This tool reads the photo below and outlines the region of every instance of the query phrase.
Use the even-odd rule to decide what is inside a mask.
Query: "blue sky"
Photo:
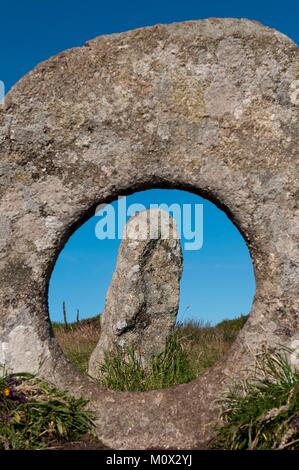
[[[274,0],[250,0],[163,0],[111,0],[107,1],[97,0],[15,0],[10,2],[1,2],[0,11],[1,24],[0,31],[0,79],[5,82],[7,90],[20,78],[38,63],[63,50],[72,47],[82,45],[85,41],[98,35],[123,31],[139,27],[161,23],[166,23],[211,17],[240,17],[254,19],[277,29],[291,37],[295,42],[299,43],[299,0],[284,0],[283,2]]]
[[[294,0],[276,1],[240,1],[227,0],[193,1],[153,0],[149,2],[112,0],[105,2],[98,0],[60,0],[26,1],[16,0],[0,5],[1,24],[0,31],[0,77],[8,91],[14,83],[38,63],[67,48],[82,45],[85,41],[98,35],[129,30],[135,28],[160,23],[166,23],[211,17],[244,17],[257,20],[286,34],[299,44],[299,2]],[[153,190],[131,196],[127,202],[141,202],[148,206],[152,202],[204,203],[204,247],[196,252],[184,252],[184,270],[181,286],[181,295],[179,319],[200,318],[214,323],[224,318],[229,318],[249,311],[254,291],[254,280],[251,262],[246,245],[238,231],[223,213],[211,203],[189,193],[166,190]],[[98,241],[93,231],[99,218],[92,218],[73,235],[61,253],[51,279],[49,294],[50,314],[55,321],[61,319],[61,302],[65,299],[70,320],[74,319],[75,311],[79,307],[82,317],[98,314],[103,306],[105,294],[115,265],[118,243],[114,241]]]

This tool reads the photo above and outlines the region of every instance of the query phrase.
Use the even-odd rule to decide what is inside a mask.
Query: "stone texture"
[[[101,316],[101,333],[99,341],[91,356],[89,364],[89,375],[95,378],[101,377],[101,367],[105,358],[105,353],[112,354],[118,353],[127,356],[130,351],[134,350],[146,368],[151,357],[162,352],[165,346],[166,340],[175,324],[179,303],[179,285],[182,269],[182,252],[179,238],[175,225],[175,221],[164,211],[157,209],[150,209],[141,212],[130,219],[125,229],[125,236],[120,246],[116,268],[107,293],[105,308]]]
[[[112,448],[190,448],[204,443],[211,436],[211,427],[219,417],[219,399],[228,382],[241,376],[254,362],[255,353],[266,345],[293,345],[299,340],[298,289],[298,214],[299,68],[298,47],[283,34],[252,21],[236,19],[210,19],[171,25],[162,25],[94,39],[82,47],[66,51],[39,65],[16,84],[7,96],[5,105],[0,111],[0,195],[1,246],[0,269],[0,341],[1,359],[9,368],[39,371],[39,375],[88,398],[97,416],[97,433],[104,443]],[[112,200],[119,195],[155,187],[182,188],[200,194],[217,203],[238,227],[246,240],[253,260],[256,279],[256,294],[250,318],[225,360],[192,383],[162,391],[134,394],[103,390],[74,371],[65,359],[52,335],[48,319],[47,292],[49,277],[57,256],[68,236],[90,215],[97,204]],[[14,343],[18,337],[29,332],[27,362],[19,353],[13,356]]]

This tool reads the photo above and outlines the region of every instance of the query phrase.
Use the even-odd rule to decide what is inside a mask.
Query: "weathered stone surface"
[[[105,444],[115,448],[176,447],[189,448],[208,439],[219,412],[218,400],[230,380],[239,376],[254,363],[255,354],[262,346],[282,344],[291,348],[299,339],[298,290],[298,226],[299,70],[298,47],[283,34],[252,21],[227,19],[211,19],[178,24],[157,26],[94,39],[82,47],[64,52],[39,65],[13,88],[6,99],[6,106],[0,110],[0,218],[1,222],[0,293],[0,341],[1,359],[9,368],[35,371],[59,385],[91,399],[90,405],[97,414],[97,432]],[[50,331],[47,301],[48,280],[56,258],[66,239],[92,212],[96,204],[111,200],[119,195],[152,187],[167,187],[187,189],[206,196],[223,208],[240,229],[248,244],[253,259],[256,279],[256,294],[250,318],[224,362],[216,366],[192,383],[163,391],[135,394],[103,390],[77,374],[66,361]],[[25,354],[13,354],[15,341],[22,340],[26,347]]]
[[[165,212],[159,209],[151,209],[139,213],[130,219],[125,229],[126,235],[121,244],[119,251],[116,268],[107,295],[105,307],[101,317],[101,333],[99,341],[91,356],[89,364],[89,374],[95,378],[101,377],[101,366],[104,362],[105,352],[111,354],[118,352],[124,356],[134,349],[146,368],[151,357],[162,352],[165,346],[166,340],[175,323],[179,304],[179,285],[182,269],[182,255],[180,241],[175,225],[175,221]]]

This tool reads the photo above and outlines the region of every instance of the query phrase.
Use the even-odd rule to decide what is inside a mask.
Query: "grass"
[[[91,319],[82,320],[77,323],[69,324],[68,326],[58,323],[52,323],[54,331],[59,343],[70,362],[78,369],[82,372],[87,372],[89,359],[98,342],[100,334],[100,319],[98,316]]]
[[[175,333],[167,339],[165,350],[159,355],[153,356],[147,369],[143,367],[141,360],[137,353],[133,350],[129,351],[128,357],[124,357],[120,354],[106,355],[105,361],[102,367],[103,376],[102,383],[103,385],[116,390],[129,391],[143,391],[155,389],[161,389],[173,385],[188,382],[196,377],[191,367],[190,361],[186,350],[184,350]]]
[[[213,327],[199,322],[190,321],[186,323],[177,325],[175,330],[178,336],[180,343],[187,352],[193,373],[197,377],[223,357],[227,352],[247,320],[248,316],[242,316],[232,320],[226,320]]]
[[[292,450],[299,449],[299,372],[293,369],[288,362],[284,350],[276,352],[267,352],[259,359],[254,377],[240,386],[235,386],[223,400],[222,425],[216,428],[217,434],[213,444],[215,448],[237,450],[261,450],[288,449]]]
[[[287,359],[286,351],[268,351],[259,357],[254,371],[246,382],[235,384],[222,400],[222,423],[215,428],[215,435],[210,448],[237,450],[270,450],[278,449],[299,450],[299,372],[291,367]],[[49,384],[28,374],[15,374],[0,377],[0,449],[38,449],[56,447],[60,443],[70,442],[87,435],[92,435],[93,423],[91,414],[85,410],[86,401],[57,390]],[[168,338],[165,350],[160,354],[152,358],[150,365],[145,371],[138,355],[132,350],[126,359],[120,355],[107,356],[103,369],[104,375],[103,384],[113,389],[130,391],[158,389],[190,381],[223,356],[246,321],[246,316],[233,320],[226,320],[213,327],[193,322],[177,325],[172,335]],[[80,370],[86,370],[89,355],[98,340],[100,330],[99,317],[73,325],[65,326],[54,324],[56,334],[67,355]]]
[[[93,427],[92,415],[85,409],[86,401],[82,399],[77,399],[66,392],[61,392],[46,382],[24,373],[0,376],[0,450],[19,450],[42,449],[78,439],[92,431]]]
[[[164,388],[172,385],[189,382],[198,376],[220,359],[228,350],[246,321],[248,316],[242,316],[233,320],[226,320],[213,327],[199,322],[190,321],[176,326],[173,333],[168,340],[165,350],[162,354],[152,358],[151,363],[147,370],[143,369],[140,358],[136,352],[132,351],[126,359],[119,354],[112,356],[107,356],[103,369],[103,385],[118,390],[139,391]],[[100,333],[100,320],[98,316],[93,319],[85,320],[66,326],[59,324],[53,325],[56,337],[70,362],[82,372],[87,372],[89,358],[98,341]]]

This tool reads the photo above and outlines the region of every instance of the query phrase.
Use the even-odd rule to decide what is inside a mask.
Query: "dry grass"
[[[238,333],[247,320],[247,316],[242,316],[233,320],[225,320],[214,327],[198,322],[190,321],[183,324],[178,324],[175,328],[175,332],[181,347],[187,353],[192,369],[193,375],[197,376],[224,356],[235,339]],[[54,331],[59,343],[70,362],[82,372],[87,372],[89,358],[97,343],[100,335],[100,316],[94,318],[80,321],[77,323],[68,325],[67,327],[61,324],[53,324]]]
[[[66,325],[54,323],[53,328],[57,339],[60,345],[70,362],[82,372],[87,372],[89,358],[99,339],[100,333],[100,317],[95,317],[94,319],[82,320],[77,323]]]
[[[236,338],[238,333],[245,323],[247,319],[247,316],[242,316],[233,320],[225,320],[214,327],[198,322],[190,321],[184,324],[180,324],[175,327],[181,344],[188,354],[193,371],[197,377],[206,369],[210,367],[223,357],[225,355]]]

